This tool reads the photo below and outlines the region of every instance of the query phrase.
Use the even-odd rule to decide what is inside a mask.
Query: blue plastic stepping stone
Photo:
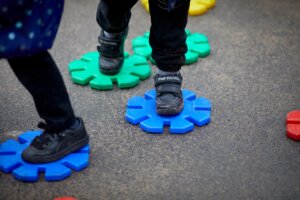
[[[144,97],[138,96],[133,97],[128,100],[126,115],[126,120],[131,123],[136,125],[140,123],[140,127],[145,131],[151,133],[163,133],[164,126],[170,126],[170,133],[177,134],[183,134],[193,130],[194,128],[194,123],[198,126],[202,126],[207,124],[210,122],[211,108],[211,104],[209,100],[203,97],[197,98],[195,94],[191,91],[187,90],[183,90],[184,103],[184,107],[183,111],[179,114],[174,116],[162,116],[157,114],[156,111],[155,98],[156,94],[154,89],[145,92]]]
[[[21,154],[26,147],[30,145],[31,141],[37,136],[41,134],[41,131],[29,131],[24,133],[19,136],[17,141],[10,139],[5,142],[0,144],[0,170],[5,173],[11,173],[17,179],[22,181],[31,182],[37,181],[39,177],[39,172],[44,172],[46,181],[57,181],[62,180],[70,176],[72,172],[72,170],[79,171],[87,167],[89,163],[89,144],[79,150],[66,156],[66,157],[54,162],[43,164],[32,164],[25,161],[21,158]]]

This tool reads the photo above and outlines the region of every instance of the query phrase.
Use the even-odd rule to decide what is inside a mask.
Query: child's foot
[[[127,27],[125,30],[119,33],[109,33],[103,30],[102,29],[99,37],[98,40],[100,44],[97,48],[100,54],[99,62],[99,66],[100,70],[103,74],[112,75],[119,73],[123,64],[124,60],[124,43],[127,36],[128,31]]]
[[[182,81],[182,77],[180,73],[181,72],[171,72],[161,73],[161,70],[159,73],[155,75],[154,80],[155,78],[156,100],[156,112],[161,115],[175,115],[181,112],[183,108],[183,100],[181,88]]]
[[[45,163],[52,162],[58,160],[67,155],[79,149],[88,144],[89,138],[86,132],[84,124],[81,118],[76,118],[77,122],[75,122],[73,126],[66,130],[61,132],[56,133],[50,131],[46,124],[42,123],[38,124],[39,128],[45,129],[41,135],[36,137],[32,142],[29,147],[24,150],[22,154],[22,158],[26,161],[32,163]]]

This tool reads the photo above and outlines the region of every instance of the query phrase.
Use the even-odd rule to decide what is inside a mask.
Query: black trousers
[[[47,51],[39,53],[29,57],[23,57],[19,58],[7,59],[12,69],[19,80],[30,93],[32,95],[38,113],[41,118],[45,120],[49,127],[54,130],[59,131],[69,128],[73,124],[75,120],[74,112],[70,102],[68,94],[64,83],[61,75],[54,61],[49,53]]]
[[[189,6],[190,0],[179,0],[174,9],[168,11],[168,0],[149,0],[152,27],[150,31],[150,44],[152,48],[152,56],[155,60],[159,69],[166,71],[178,71],[185,62],[185,58],[184,54],[187,52],[185,28],[187,23]],[[98,6],[97,17],[97,22],[105,31],[115,33],[120,32],[127,27],[131,16],[130,10],[137,1],[138,0],[101,0]]]

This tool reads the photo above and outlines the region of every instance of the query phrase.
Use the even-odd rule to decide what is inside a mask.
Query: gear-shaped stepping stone
[[[142,5],[146,10],[149,14],[150,11],[149,6],[149,0],[142,0],[140,1]]]
[[[198,58],[203,58],[209,55],[211,50],[210,45],[208,39],[204,34],[198,33],[194,33],[192,34],[187,28],[186,31],[187,37],[186,41],[188,49],[187,53],[185,54],[186,60],[185,64],[191,64],[197,62]],[[151,57],[152,49],[149,43],[149,32],[146,32],[143,36],[139,36],[132,40],[132,48],[135,54],[139,55],[151,60],[151,62],[155,64],[155,62]]]
[[[191,0],[190,3],[190,5],[188,13],[189,15],[193,16],[205,14],[208,10],[213,8],[215,6],[216,2],[215,0]]]
[[[70,154],[59,160],[54,162],[43,164],[32,164],[27,162],[22,159],[21,154],[26,147],[30,145],[31,141],[37,136],[41,134],[41,131],[29,131],[24,133],[19,136],[17,141],[10,139],[5,142],[0,144],[0,170],[5,173],[11,173],[16,179],[27,182],[33,182],[38,180],[40,172],[44,172],[46,181],[57,181],[62,180],[70,176],[72,172],[72,170],[79,171],[87,167],[89,163],[89,144],[79,150]]]
[[[216,0],[191,0],[190,3],[190,5],[188,13],[189,15],[193,16],[205,14],[208,10],[213,8],[215,6],[216,2]],[[141,3],[145,9],[149,12],[149,0],[141,0]]]
[[[146,92],[144,97],[138,96],[133,97],[128,100],[126,115],[126,120],[134,125],[139,124],[142,129],[147,132],[152,133],[163,133],[164,126],[170,126],[170,133],[179,134],[183,134],[193,130],[194,128],[194,123],[198,126],[202,126],[207,124],[210,122],[211,108],[211,104],[209,100],[203,97],[196,98],[196,95],[192,92],[188,90],[183,90],[184,104],[183,110],[180,114],[172,116],[161,116],[156,113],[155,95],[155,89]]]
[[[299,141],[300,139],[300,110],[295,110],[293,111],[292,111],[287,114],[286,123],[286,133],[287,137],[288,137],[294,140]]]
[[[98,58],[99,60],[99,52],[90,52],[83,55],[80,60],[76,60],[72,61],[69,65],[69,69],[71,76],[73,82],[77,84],[83,85],[87,85],[89,83],[91,88],[99,90],[109,90],[113,88],[113,82],[117,82],[119,88],[130,88],[135,86],[139,84],[140,80],[147,79],[151,74],[151,69],[145,58],[141,56],[137,55],[129,55],[126,51],[124,63],[121,70],[118,74],[114,75],[106,75],[101,73],[99,69]]]

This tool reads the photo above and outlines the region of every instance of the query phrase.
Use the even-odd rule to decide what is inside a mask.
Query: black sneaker
[[[155,82],[156,96],[156,112],[160,115],[175,115],[181,112],[183,108],[184,103],[183,102],[183,98],[181,88],[182,81],[182,77],[179,72],[178,74],[170,75],[162,75],[156,74],[154,78]]]
[[[125,30],[119,33],[111,33],[113,34],[108,33],[103,30],[102,29],[98,40],[100,45],[96,47],[99,53],[100,53],[99,62],[99,66],[100,70],[103,74],[112,75],[119,73],[123,64],[124,60],[124,45],[127,35],[128,31],[127,27]]]
[[[49,129],[45,123],[39,123],[38,127],[44,129],[43,133],[35,138],[30,145],[30,146],[25,149],[22,154],[22,158],[26,161],[32,163],[45,163],[52,162],[58,160],[71,153],[83,147],[88,144],[89,138],[86,132],[84,124],[81,118],[76,118],[79,122],[79,128],[73,130],[69,129],[61,132],[56,133],[48,130]]]

